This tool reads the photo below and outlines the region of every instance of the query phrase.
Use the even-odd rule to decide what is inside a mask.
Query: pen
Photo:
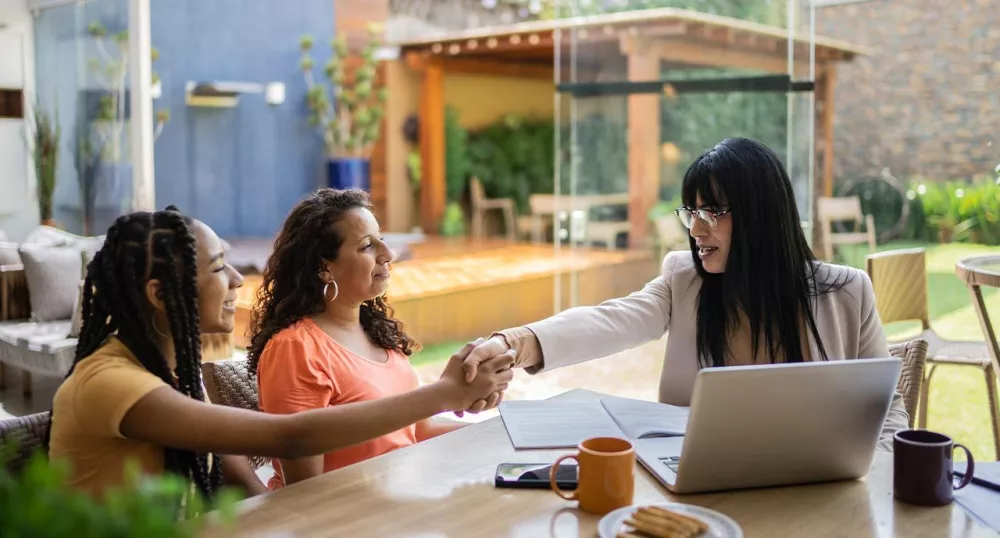
[[[973,476],[971,483],[1000,493],[1000,484],[995,483],[988,481],[984,479]],[[954,474],[963,478],[965,473],[961,471],[955,471]]]

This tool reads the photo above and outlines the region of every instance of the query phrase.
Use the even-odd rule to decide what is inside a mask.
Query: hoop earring
[[[158,327],[157,328],[155,313],[151,318],[151,325],[154,331],[155,332],[160,336],[164,338],[169,338],[169,335],[165,334],[164,332],[160,331]]]
[[[339,286],[335,280],[325,284],[323,288],[323,293],[324,299],[328,302],[333,302],[338,297],[339,293]],[[331,283],[333,284],[334,290],[334,294],[332,298],[328,297],[328,289]]]

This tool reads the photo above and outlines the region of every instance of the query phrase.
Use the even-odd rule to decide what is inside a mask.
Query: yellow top
[[[51,460],[64,459],[71,465],[70,485],[96,496],[102,495],[107,489],[124,485],[127,480],[125,462],[133,459],[144,474],[161,474],[164,470],[164,448],[124,437],[119,426],[129,409],[144,396],[156,389],[168,385],[143,367],[127,347],[113,336],[90,356],[80,362],[55,393],[49,454]]]

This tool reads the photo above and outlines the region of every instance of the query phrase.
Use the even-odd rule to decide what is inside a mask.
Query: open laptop
[[[867,475],[887,415],[895,393],[901,367],[898,358],[848,360],[702,369],[696,379],[685,437],[639,439],[635,443],[637,459],[673,493],[691,493],[854,479]]]

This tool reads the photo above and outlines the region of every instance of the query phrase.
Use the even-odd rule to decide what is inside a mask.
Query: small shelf
[[[21,89],[8,89],[0,88],[0,118],[24,119],[23,92]]]
[[[244,93],[263,93],[264,89],[263,85],[253,83],[237,82],[197,82],[189,81],[185,88],[185,100],[187,105],[195,107],[233,108],[238,105],[240,95]]]

